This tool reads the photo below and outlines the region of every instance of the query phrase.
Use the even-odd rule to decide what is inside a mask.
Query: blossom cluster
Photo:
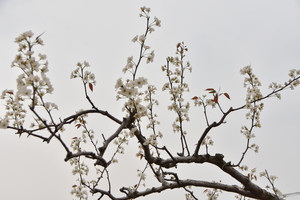
[[[293,89],[300,84],[300,79],[299,81],[300,74],[300,70],[292,69],[291,71],[290,69],[289,75],[290,79],[288,80],[289,81],[284,84],[286,85],[292,83],[290,86],[291,89]]]
[[[95,139],[94,130],[88,128],[86,119],[88,116],[88,114],[83,114],[77,118],[76,119],[74,122],[75,126],[78,130],[80,128],[82,129],[82,133],[81,136],[72,138],[71,147],[75,152],[81,152],[82,150],[82,145],[88,143],[88,139],[95,147],[94,137]]]
[[[162,89],[163,91],[168,90],[171,97],[170,98],[172,104],[168,106],[168,109],[177,113],[177,116],[173,125],[173,129],[175,133],[181,131],[183,121],[189,121],[188,113],[190,106],[189,102],[184,103],[183,93],[189,91],[188,84],[184,80],[184,73],[187,69],[191,72],[192,69],[189,62],[183,63],[183,60],[185,56],[185,52],[188,50],[183,42],[177,45],[177,49],[176,53],[180,56],[172,57],[168,57],[167,61],[167,65],[162,66],[162,71],[165,72],[168,79],[168,82],[163,85]],[[174,65],[174,70],[170,69],[170,64]]]
[[[160,122],[155,118],[157,118],[157,114],[153,112],[153,106],[158,106],[159,104],[158,100],[154,99],[153,96],[155,93],[157,89],[156,87],[152,85],[148,85],[148,89],[145,92],[144,102],[148,102],[147,109],[150,111],[147,116],[149,121],[149,122],[146,126],[147,129],[153,128],[155,126],[160,124]]]
[[[263,97],[262,96],[262,95],[259,88],[257,87],[261,86],[261,82],[258,79],[254,73],[253,75],[252,69],[250,65],[248,65],[240,70],[240,71],[242,75],[248,75],[248,77],[245,77],[244,82],[244,87],[247,87],[247,94],[246,101],[250,103]]]
[[[261,83],[253,72],[251,66],[248,65],[240,70],[241,74],[243,75],[247,75],[244,80],[244,87],[247,87],[246,101],[245,108],[249,110],[246,114],[246,119],[250,119],[252,124],[248,127],[246,126],[242,126],[240,132],[245,136],[248,141],[246,150],[244,154],[246,153],[248,149],[250,149],[257,153],[258,153],[259,147],[256,143],[250,144],[249,140],[255,137],[255,135],[253,132],[253,128],[255,127],[259,128],[261,127],[260,118],[260,114],[263,109],[264,105],[264,104],[259,101],[263,98],[263,96],[259,88],[260,85],[261,87]]]
[[[146,62],[147,64],[151,62],[153,62],[155,55],[154,51],[152,50],[149,54],[148,51],[151,47],[145,44],[145,43],[147,36],[148,33],[152,33],[155,30],[154,27],[160,27],[161,25],[161,21],[156,17],[154,17],[154,19],[151,23],[149,22],[150,18],[150,8],[142,7],[141,6],[141,10],[140,17],[145,17],[147,20],[147,25],[146,32],[143,34],[134,36],[132,40],[132,42],[140,44],[141,48],[139,58],[137,62],[134,62],[133,57],[133,56],[128,57],[126,66],[121,70],[125,73],[128,71],[133,74],[134,77],[135,75],[138,67],[142,58],[146,58]]]
[[[154,146],[157,146],[157,136],[155,134],[151,134],[150,137],[148,137],[144,143],[144,145],[149,145],[150,144]]]
[[[260,172],[259,176],[260,174],[260,177],[269,177],[272,183],[274,183],[274,181],[279,177],[277,177],[273,175],[268,176],[268,175],[265,171],[261,172]]]
[[[258,101],[262,99],[263,96],[259,88],[261,85],[260,81],[258,79],[255,74],[253,74],[251,66],[247,66],[241,69],[241,71],[240,71],[242,75],[248,75],[244,80],[244,87],[247,87],[246,103],[246,107],[249,111],[246,115],[246,117],[252,119],[254,123],[252,124],[257,127],[261,127],[260,120],[260,113],[264,107],[263,103],[258,103]]]
[[[127,131],[123,131],[114,141],[114,144],[118,145],[117,146],[116,152],[120,154],[124,154],[125,150],[125,147],[124,149],[123,144],[128,144],[128,142],[129,142],[127,138],[128,138],[128,133]],[[115,158],[114,161],[115,163],[118,162]]]
[[[131,80],[127,79],[125,83],[123,82],[121,78],[117,80],[115,87],[117,90],[117,100],[122,99],[127,99],[127,100],[124,105],[123,110],[127,110],[130,113],[134,113],[136,119],[139,119],[147,114],[147,108],[143,105],[142,104],[142,100],[141,96],[144,94],[140,90],[141,88],[148,83],[146,78],[141,77],[134,80]]]
[[[214,142],[211,137],[212,136],[206,136],[204,140],[202,141],[201,145],[208,145],[213,146]]]
[[[79,177],[77,180],[79,183],[79,185],[73,185],[72,187],[71,194],[78,198],[87,200],[88,198],[88,194],[85,186],[86,182],[83,178],[84,175],[87,176],[89,172],[89,168],[88,165],[81,161],[80,158],[73,158],[71,159],[70,160],[70,164],[75,167],[74,168],[72,171],[72,174],[75,175],[79,175]]]
[[[57,105],[49,102],[45,102],[43,98],[45,94],[49,93],[50,95],[53,91],[53,87],[49,79],[46,74],[48,71],[48,63],[46,55],[42,54],[35,56],[35,52],[33,50],[34,46],[39,45],[44,45],[40,35],[36,37],[33,37],[33,31],[26,31],[16,38],[15,42],[19,45],[18,52],[10,67],[15,67],[21,69],[22,73],[18,76],[17,81],[17,91],[15,92],[12,90],[6,90],[2,92],[1,98],[6,100],[6,108],[7,112],[4,118],[0,122],[0,127],[5,128],[9,125],[9,121],[12,120],[13,122],[13,127],[20,128],[24,122],[26,110],[22,108],[23,103],[26,99],[30,99],[32,103],[30,107],[33,109],[36,106],[43,106],[49,114],[52,109],[58,109]]]
[[[218,189],[212,188],[214,189],[205,189],[204,192],[208,198],[208,199],[213,200],[217,200],[219,196],[222,191]],[[213,182],[215,182],[214,180]]]
[[[91,72],[86,70],[86,68],[90,67],[90,64],[86,61],[82,62],[78,62],[76,65],[77,67],[73,72],[72,70],[70,78],[73,79],[77,78],[81,78],[84,84],[90,83],[94,85],[96,84],[95,75]]]
[[[157,138],[162,138],[163,136],[163,134],[159,131],[156,130],[156,126],[160,124],[161,123],[157,120],[157,116],[158,117],[156,113],[154,113],[153,108],[159,104],[157,100],[153,98],[153,96],[155,93],[157,89],[156,87],[152,85],[148,85],[148,90],[145,91],[145,95],[144,100],[146,102],[148,102],[147,109],[150,111],[147,113],[147,117],[149,122],[146,126],[147,129],[152,129],[152,133],[149,138],[148,137],[145,144],[150,144],[154,146],[157,146]]]
[[[147,21],[147,27],[145,33],[140,35],[136,35],[132,40],[132,42],[137,43],[141,46],[138,60],[135,63],[133,56],[127,57],[127,63],[122,71],[125,73],[128,72],[132,75],[132,79],[127,79],[124,82],[121,78],[117,80],[115,87],[117,91],[117,100],[123,99],[127,100],[124,105],[123,110],[125,110],[130,114],[134,114],[134,117],[139,121],[142,117],[147,115],[147,107],[141,104],[142,100],[142,96],[144,93],[140,90],[143,86],[148,84],[147,79],[143,77],[136,78],[137,70],[140,65],[143,58],[146,58],[146,63],[154,62],[153,61],[155,55],[153,50],[149,54],[148,52],[151,46],[148,46],[145,43],[148,33],[152,33],[155,26],[160,27],[162,22],[156,17],[154,17],[154,21],[150,23],[149,21],[150,19],[150,8],[145,7],[141,7],[141,12],[140,17],[145,17]]]
[[[72,140],[70,147],[74,150],[73,151],[77,152],[81,152],[82,151],[81,148],[80,143],[81,145],[82,139],[83,138],[73,137]]]
[[[38,54],[38,58],[34,56],[33,46],[37,45],[43,45],[43,42],[40,37],[41,35],[33,39],[33,35],[32,31],[25,32],[15,39],[15,41],[19,46],[18,53],[13,62],[11,66],[19,68],[24,72],[17,78],[17,90],[18,88],[17,94],[21,96],[25,96],[30,97],[32,93],[37,92],[39,96],[44,96],[44,94],[53,92],[53,88],[51,83],[49,79],[46,75],[48,71],[48,63],[46,55],[42,54]]]
[[[273,90],[274,95],[279,99],[281,99],[281,96],[279,92],[278,94],[278,91],[285,87],[289,86],[292,90],[300,84],[300,70],[293,69],[291,70],[290,71],[288,75],[290,77],[288,81],[284,83],[284,85],[276,83],[277,82],[272,82],[269,86],[269,88]]]
[[[251,134],[251,130],[248,129],[247,126],[242,126],[241,131],[240,132],[244,135],[246,135],[244,136],[248,139],[254,138],[255,136],[252,132]]]
[[[138,15],[141,17],[145,17],[148,21],[150,18],[150,16],[149,16],[151,9],[144,6],[139,9],[141,9],[141,13]],[[154,30],[154,26],[161,27],[161,20],[160,20],[156,17],[154,17],[154,21],[150,24],[149,28],[148,28],[150,33],[152,33]]]
[[[265,177],[269,182],[271,185],[272,186],[267,185],[265,188],[268,190],[270,189],[274,191],[272,192],[274,192],[276,196],[284,197],[285,199],[286,195],[283,194],[279,189],[274,186],[274,183],[277,178],[278,180],[278,177],[273,175],[269,175],[267,171],[266,170],[262,172],[260,172],[259,176],[261,177]]]
[[[73,175],[78,174],[84,175],[88,175],[89,171],[89,169],[87,165],[82,162],[83,163],[80,163],[80,159],[78,158],[72,158],[70,162],[71,165],[74,165],[74,168],[72,172]]]
[[[6,107],[6,113],[3,119],[1,117],[0,120],[0,128],[6,128],[8,127],[11,120],[13,121],[13,122],[12,126],[15,127],[20,128],[24,122],[25,114],[26,116],[26,111],[23,107],[23,103],[22,103],[24,99],[23,98],[19,96],[15,96],[13,90],[5,90],[2,92],[1,99],[6,99],[6,104],[5,109]]]
[[[87,190],[86,190],[85,186],[81,185],[77,186],[78,185],[73,185],[71,192],[71,194],[78,198],[83,200],[87,200],[88,198]]]

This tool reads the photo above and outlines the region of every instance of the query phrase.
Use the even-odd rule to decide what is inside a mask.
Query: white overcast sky
[[[15,88],[15,80],[20,71],[9,68],[18,48],[13,39],[24,31],[31,30],[37,34],[45,32],[43,36],[45,46],[39,49],[43,53],[47,54],[49,62],[49,76],[55,90],[50,99],[58,104],[60,111],[60,116],[64,117],[81,108],[88,108],[84,98],[81,85],[68,78],[77,61],[89,60],[97,79],[97,85],[92,96],[100,109],[107,110],[121,118],[122,102],[115,103],[114,81],[123,75],[121,70],[126,63],[127,57],[138,53],[138,47],[130,41],[135,35],[144,33],[145,21],[138,17],[140,6],[151,7],[152,17],[157,16],[162,22],[162,27],[156,29],[147,42],[156,53],[155,62],[149,65],[143,65],[139,75],[147,77],[150,83],[158,84],[156,88],[160,89],[165,80],[159,69],[165,63],[165,57],[174,55],[176,43],[184,41],[189,49],[187,59],[192,63],[193,73],[187,76],[191,91],[187,98],[204,93],[204,89],[209,87],[220,88],[231,95],[232,100],[224,102],[228,106],[238,106],[242,104],[245,96],[245,91],[242,86],[243,78],[239,72],[240,68],[251,64],[255,73],[260,79],[263,85],[262,91],[266,94],[269,83],[273,81],[283,83],[288,77],[288,71],[293,68],[300,69],[300,0],[229,0],[225,1],[207,0],[190,0],[184,1],[172,0],[116,0],[112,1],[94,0],[0,0],[0,90]],[[36,200],[71,199],[70,188],[74,181],[69,164],[63,161],[65,153],[61,147],[54,142],[48,145],[38,140],[24,137],[19,138],[11,132],[1,130],[0,137],[0,193],[1,199],[10,200],[25,199]],[[262,115],[262,128],[256,131],[255,142],[261,147],[259,154],[249,153],[246,164],[251,168],[257,167],[260,172],[267,168],[270,174],[278,175],[277,185],[284,193],[299,192],[300,167],[299,154],[300,150],[299,107],[300,91],[297,87],[294,91],[284,91],[281,102],[274,98],[267,100]],[[219,128],[213,135],[216,140],[212,152],[223,152],[227,161],[237,161],[246,142],[240,137],[239,129],[244,121],[243,114],[229,117],[227,126]],[[203,121],[201,110],[197,108],[197,112],[193,112],[194,120],[189,124],[194,136],[205,128],[198,125],[197,120]],[[162,111],[161,115],[169,118],[161,120],[161,129],[166,131],[165,139],[170,135],[175,138],[170,125],[174,119],[167,117],[171,114]],[[184,199],[183,193],[176,193],[172,191],[160,196],[151,196],[144,199],[163,198]],[[190,173],[190,178],[208,172],[197,170]],[[209,180],[218,180],[217,172],[205,177]],[[124,179],[125,175],[118,171],[118,179]],[[4,115],[3,106],[0,106],[0,116]],[[168,106],[168,101],[162,101],[161,106]],[[298,199],[290,196],[289,200]],[[75,134],[70,131],[64,134]],[[135,175],[132,180],[136,180]]]

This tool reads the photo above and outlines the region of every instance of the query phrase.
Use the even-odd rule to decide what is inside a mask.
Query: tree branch
[[[229,109],[225,114],[224,112],[224,114],[220,120],[219,122],[214,122],[207,127],[204,131],[201,137],[198,142],[194,152],[194,155],[197,156],[199,152],[200,148],[201,145],[203,141],[211,129],[218,126],[222,124],[227,116],[227,115],[233,111],[232,107],[230,108]]]

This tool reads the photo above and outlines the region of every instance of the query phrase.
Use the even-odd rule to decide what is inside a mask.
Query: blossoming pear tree
[[[260,90],[261,83],[250,66],[243,67],[240,72],[245,76],[244,83],[246,90],[246,97],[239,107],[224,108],[222,101],[231,99],[229,94],[213,88],[207,88],[203,95],[193,94],[193,98],[186,99],[185,95],[189,92],[189,86],[185,78],[185,74],[192,71],[191,63],[184,61],[188,49],[184,42],[178,43],[176,47],[176,56],[166,57],[166,62],[161,68],[166,77],[166,82],[161,89],[170,95],[170,104],[167,108],[176,115],[172,127],[180,142],[180,152],[174,152],[165,144],[161,142],[161,137],[168,137],[168,133],[163,133],[158,130],[159,116],[155,113],[159,106],[155,95],[157,88],[148,82],[146,77],[140,76],[139,71],[144,62],[149,63],[153,61],[155,55],[146,42],[148,37],[156,28],[161,26],[161,21],[157,18],[150,18],[150,8],[142,7],[140,16],[146,20],[146,29],[143,34],[135,36],[131,41],[139,46],[139,54],[135,57],[129,56],[123,71],[128,78],[119,78],[116,82],[116,100],[125,103],[121,109],[124,114],[122,119],[117,118],[104,108],[98,107],[90,96],[94,89],[96,82],[95,75],[89,70],[90,64],[86,61],[77,63],[76,69],[71,73],[71,79],[77,79],[82,82],[84,94],[91,108],[76,111],[70,116],[57,117],[58,107],[55,103],[47,101],[47,97],[54,91],[47,74],[48,70],[48,63],[46,55],[33,52],[36,46],[43,45],[42,35],[35,36],[31,31],[23,32],[15,41],[19,46],[18,52],[12,64],[13,68],[18,68],[21,72],[17,79],[17,90],[4,90],[1,97],[5,102],[6,113],[0,120],[0,128],[11,130],[20,136],[25,135],[36,138],[47,143],[57,140],[64,150],[66,155],[64,160],[73,166],[73,174],[78,177],[78,182],[71,186],[71,193],[79,199],[88,199],[89,193],[98,199],[127,200],[142,197],[172,189],[184,189],[186,200],[199,199],[199,187],[209,199],[217,199],[223,191],[234,193],[237,199],[250,198],[268,200],[278,200],[285,197],[275,186],[275,176],[269,175],[268,170],[258,173],[255,169],[249,170],[244,160],[249,151],[258,151],[258,145],[253,143],[254,129],[261,127],[260,114],[263,108],[263,103],[265,99],[275,96],[280,99],[280,92],[285,89],[293,89],[300,84],[300,70],[290,70],[288,80],[282,84],[273,83],[269,86],[270,92],[264,95]],[[211,131],[218,127],[222,126],[230,114],[247,109],[246,119],[251,123],[242,126],[240,131],[245,137],[246,145],[238,161],[234,163],[229,160],[225,160],[224,155],[219,153],[213,155],[209,153],[209,148],[214,142],[211,136]],[[144,169],[138,169],[138,180],[133,178],[130,185],[125,185],[116,189],[111,178],[114,174],[112,168],[119,170],[124,170],[118,160],[119,156],[126,156],[125,147],[131,140],[138,143],[136,151],[137,161],[144,165]],[[216,167],[223,173],[230,176],[235,180],[236,184],[226,184],[221,182],[200,180],[193,177],[182,178],[180,171],[175,169],[180,166],[193,165],[198,167],[204,164],[208,164]],[[187,133],[186,128],[190,119],[189,112],[192,105],[202,108],[206,125],[198,136],[198,140],[192,145],[188,144],[187,139],[192,132]],[[100,134],[89,127],[89,115],[102,115],[119,126],[113,133],[106,133]],[[220,117],[214,121],[210,121],[207,113],[209,106],[220,112]],[[267,189],[263,186],[258,185],[256,181],[260,176],[268,181]],[[81,134],[66,131],[72,128],[76,130]],[[154,177],[154,181],[148,182],[149,177]]]

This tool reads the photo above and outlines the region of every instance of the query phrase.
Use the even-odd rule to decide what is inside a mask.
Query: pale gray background
[[[175,46],[178,42],[185,41],[189,48],[187,59],[191,61],[193,73],[187,76],[191,91],[186,99],[203,94],[205,88],[212,87],[228,92],[231,96],[231,101],[223,100],[226,106],[238,106],[242,104],[245,96],[245,91],[242,86],[243,78],[239,73],[239,69],[250,63],[263,84],[262,92],[266,93],[269,83],[273,81],[283,83],[288,77],[288,70],[294,68],[299,69],[300,61],[300,0],[242,0],[214,1],[203,0],[199,1],[117,0],[113,1],[91,0],[48,0],[0,0],[0,90],[15,87],[15,78],[20,72],[16,69],[11,69],[10,65],[16,53],[17,45],[13,42],[15,37],[28,29],[37,34],[44,32],[43,38],[45,45],[40,51],[47,54],[50,68],[49,76],[55,88],[54,94],[49,99],[56,102],[60,109],[59,116],[64,117],[81,108],[89,108],[84,99],[81,85],[77,81],[69,80],[70,72],[74,69],[76,62],[86,60],[90,62],[97,78],[97,85],[92,96],[99,108],[107,110],[121,118],[122,101],[115,103],[114,81],[123,75],[121,71],[129,55],[137,56],[138,46],[130,42],[134,35],[144,33],[145,21],[138,17],[140,7],[145,5],[153,10],[152,15],[162,20],[162,27],[151,34],[147,42],[156,53],[155,62],[149,65],[143,65],[139,74],[148,77],[149,83],[156,83],[159,91],[166,78],[160,73],[160,66],[165,64],[165,58],[175,53]],[[70,191],[75,179],[71,173],[71,166],[63,161],[65,155],[62,148],[56,142],[47,145],[36,139],[19,138],[11,132],[1,130],[0,139],[0,198],[7,200],[27,199],[34,200],[72,199]],[[300,192],[299,175],[300,162],[298,158],[300,134],[299,128],[300,114],[299,102],[300,93],[298,88],[294,91],[284,91],[281,102],[274,98],[267,100],[262,116],[262,128],[256,132],[255,142],[261,147],[259,154],[249,153],[246,163],[251,168],[257,167],[258,172],[268,168],[269,173],[278,176],[277,185],[283,193]],[[236,162],[244,148],[245,140],[239,135],[239,129],[244,122],[242,114],[234,114],[228,118],[228,124],[214,132],[215,145],[211,152],[224,152],[226,160]],[[169,102],[161,100],[160,116],[168,119],[162,119],[160,128],[164,133],[166,138],[171,137],[168,146],[175,151],[179,151],[177,136],[172,133],[170,115],[165,109]],[[184,170],[182,177],[198,178],[227,182],[231,180],[223,176],[209,167]],[[189,141],[193,147],[194,141],[204,128],[202,111],[197,107],[191,114],[193,120],[187,125],[190,135]],[[136,168],[132,164],[119,170],[113,180],[117,181],[127,178],[132,186],[136,181]],[[172,191],[158,195],[154,195],[143,199],[184,199],[183,191],[176,192]],[[107,134],[117,127],[97,127],[96,129]],[[135,148],[129,148],[127,152],[134,154]],[[226,193],[219,199],[230,199]],[[75,136],[74,132],[65,132],[66,135]],[[132,176],[127,177],[124,173],[126,169]],[[0,114],[4,115],[3,106],[0,106]],[[203,188],[197,191],[201,198]],[[211,121],[219,115],[211,115]],[[266,182],[261,180],[260,185],[264,186]],[[159,92],[160,97],[167,97]],[[95,124],[100,124],[98,117]],[[300,197],[289,197],[290,200]],[[126,164],[132,162],[125,159]],[[141,170],[143,165],[137,165]],[[132,146],[137,142],[133,141]]]

